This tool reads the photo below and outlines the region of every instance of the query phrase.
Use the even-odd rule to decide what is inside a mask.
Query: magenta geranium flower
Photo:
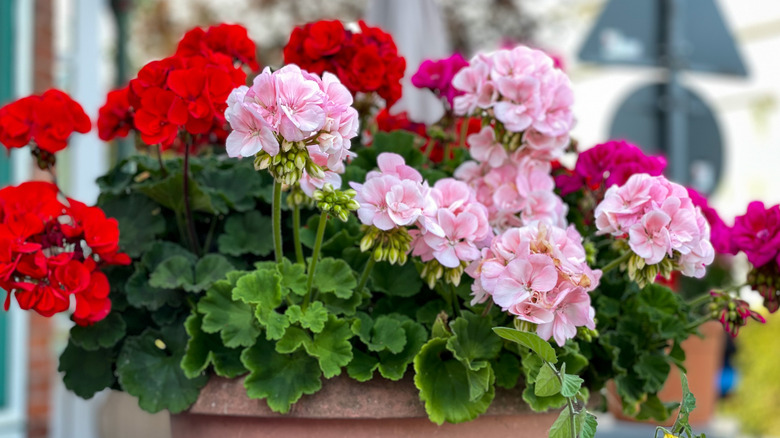
[[[749,203],[746,214],[736,217],[734,226],[732,230],[732,241],[737,250],[744,251],[753,267],[760,267],[777,257],[780,252],[780,206],[776,205],[767,209],[760,200]]]
[[[414,86],[418,88],[427,88],[446,100],[452,108],[454,98],[464,93],[452,87],[452,80],[456,73],[470,64],[458,53],[456,53],[447,58],[439,60],[426,60],[422,62],[416,73],[412,76],[411,81]]]

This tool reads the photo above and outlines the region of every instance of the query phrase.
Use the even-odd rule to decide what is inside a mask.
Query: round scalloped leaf
[[[414,359],[428,339],[428,334],[424,327],[418,323],[410,320],[402,323],[406,341],[402,350],[396,354],[384,351],[378,353],[380,362],[378,367],[381,375],[385,378],[391,380],[400,380],[404,375],[409,365]]]
[[[120,233],[119,240],[120,249],[131,257],[138,257],[146,252],[152,243],[156,241],[157,237],[165,231],[165,220],[161,214],[160,207],[154,202],[141,194],[134,193],[129,196],[112,198],[100,204],[107,217],[117,218]]]
[[[115,359],[115,349],[107,349],[85,350],[70,342],[60,356],[59,361],[58,372],[64,372],[63,381],[66,387],[80,397],[88,399],[98,392],[114,385],[116,379],[112,370]]]
[[[154,413],[166,409],[173,413],[181,412],[194,403],[208,379],[205,375],[189,380],[180,366],[184,353],[184,342],[186,338],[184,330],[166,331],[167,336],[157,330],[147,329],[139,336],[127,338],[117,360],[117,374],[120,384],[125,391],[139,399],[139,406],[146,411]]]
[[[265,399],[269,407],[275,412],[286,413],[290,410],[290,406],[298,400],[304,394],[312,394],[318,391],[322,386],[320,368],[316,360],[301,350],[291,354],[280,354],[275,351],[273,343],[260,338],[255,345],[244,350],[241,356],[242,363],[251,372],[244,381],[244,385],[250,398],[259,399]]]
[[[490,320],[470,312],[464,312],[462,316],[449,323],[453,336],[448,339],[447,348],[470,369],[476,369],[476,362],[495,359],[501,351],[503,344],[502,340],[492,331],[492,324]]]
[[[271,229],[271,219],[262,215],[257,211],[253,210],[241,215],[232,215],[228,217],[225,223],[225,231],[217,240],[219,252],[235,256],[240,256],[246,254],[252,254],[258,256],[267,256],[273,249],[273,241],[268,231]]]
[[[372,290],[379,291],[389,295],[404,297],[410,297],[418,293],[422,287],[422,280],[413,263],[407,263],[400,266],[387,263],[380,263],[375,265],[371,272],[371,280]]]
[[[473,401],[472,396],[473,390],[469,381],[481,381],[482,373],[469,370],[446,349],[447,339],[435,338],[424,345],[414,360],[415,375],[414,380],[415,384],[420,391],[420,398],[424,401],[426,411],[431,421],[440,425],[445,421],[452,423],[458,423],[472,420],[486,411],[493,399],[495,392],[493,380],[488,377],[487,389],[482,396]],[[488,365],[484,370],[493,375]],[[479,373],[473,376],[468,374]]]
[[[188,378],[194,378],[202,374],[210,364],[214,367],[216,374],[224,377],[233,378],[247,371],[240,360],[241,349],[226,348],[217,335],[203,332],[201,328],[202,316],[198,314],[193,314],[184,322],[189,338],[181,366]]]
[[[324,258],[317,264],[314,279],[314,285],[320,292],[327,293],[333,293],[337,297],[343,299],[349,299],[357,285],[357,282],[351,268],[344,260],[329,258]]]
[[[225,346],[232,348],[242,346],[246,347],[254,344],[261,331],[251,306],[241,301],[233,300],[232,295],[233,286],[228,280],[215,282],[198,303],[198,311],[203,314],[202,331],[209,333],[219,333]]]
[[[124,337],[126,333],[126,325],[121,316],[117,313],[112,312],[102,320],[90,326],[82,326],[76,325],[71,328],[70,333],[70,341],[77,346],[85,350],[94,351],[103,348],[108,348],[112,347]]]
[[[176,307],[181,304],[183,293],[177,290],[163,289],[152,287],[149,283],[149,275],[143,264],[135,263],[136,270],[128,279],[125,288],[128,303],[132,306],[141,308],[142,307],[152,311],[156,310],[167,304]]]

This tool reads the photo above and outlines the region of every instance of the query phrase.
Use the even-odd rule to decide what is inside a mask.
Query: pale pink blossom
[[[415,169],[410,166],[406,165],[404,158],[400,155],[393,153],[385,152],[378,155],[377,160],[377,165],[380,171],[369,171],[366,177],[368,179],[372,178],[381,174],[386,175],[392,175],[402,180],[410,180],[418,183],[422,183],[423,179],[420,173]]]
[[[636,223],[629,228],[629,243],[632,249],[636,254],[645,259],[647,264],[658,264],[666,255],[672,251],[671,241],[668,228],[671,219],[667,214],[660,210],[650,210],[642,217],[641,221]]]
[[[523,135],[523,141],[527,148],[530,156],[538,160],[543,160],[550,161],[559,158],[564,152],[566,148],[570,143],[570,137],[567,133],[557,136],[548,136],[539,132],[533,128],[525,131]]]
[[[295,65],[288,65],[274,72],[276,89],[277,104],[280,112],[279,133],[287,140],[292,142],[304,140],[316,133],[324,126],[326,115],[324,107],[327,98],[320,85],[314,80],[306,79],[301,70]]]
[[[437,221],[444,233],[444,237],[437,236],[433,233],[427,233],[422,236],[423,241],[431,250],[431,255],[443,266],[449,268],[457,268],[462,261],[470,262],[479,258],[480,252],[475,243],[483,237],[484,233],[488,231],[487,216],[483,213],[480,218],[480,212],[475,209],[471,211],[463,211],[457,215],[448,209],[440,208],[437,214]]]
[[[552,320],[538,323],[537,330],[537,334],[547,341],[551,336],[559,346],[563,346],[567,340],[576,336],[577,332],[577,327],[584,326],[590,329],[595,329],[595,310],[591,305],[590,295],[582,288],[578,287],[574,288],[564,289],[558,292],[554,302],[549,307],[555,310],[551,312],[552,316]]]
[[[490,126],[485,126],[478,133],[472,134],[467,137],[467,141],[469,145],[469,152],[474,159],[480,162],[485,162],[491,167],[498,167],[502,165],[508,157],[505,147],[496,140],[494,128]]]
[[[486,109],[491,107],[496,99],[497,93],[495,86],[489,78],[490,66],[481,58],[477,56],[471,59],[469,66],[465,67],[456,73],[452,81],[452,85],[456,89],[465,93],[454,98],[454,109],[456,114],[461,115],[467,115],[475,112],[477,108],[481,108]]]
[[[393,222],[399,226],[407,226],[413,224],[420,218],[427,203],[419,184],[411,180],[402,180],[391,186],[385,196],[387,208],[387,213]]]
[[[301,189],[307,196],[312,197],[315,190],[322,189],[326,183],[337,189],[341,187],[342,183],[341,177],[338,173],[331,171],[325,171],[323,178],[316,178],[310,175],[304,170],[303,174],[299,181],[300,187]]]
[[[239,102],[233,102],[233,105],[228,107],[226,111],[226,116],[229,116],[231,125],[233,129],[226,139],[226,151],[228,156],[240,158],[252,156],[261,151],[261,150],[273,156],[279,154],[279,143],[270,125],[269,125],[251,109]]]
[[[390,216],[388,209],[387,196],[391,189],[395,185],[400,184],[400,180],[394,176],[390,175],[376,177],[369,179],[363,184],[350,182],[351,187],[356,190],[356,194],[355,199],[360,206],[357,212],[359,218],[363,224],[374,226],[381,230],[389,230],[398,226]]]
[[[514,306],[531,298],[534,292],[542,293],[550,291],[557,285],[558,273],[551,258],[542,254],[530,254],[525,258],[520,258],[510,261],[499,277],[493,292],[493,301],[505,311]]]

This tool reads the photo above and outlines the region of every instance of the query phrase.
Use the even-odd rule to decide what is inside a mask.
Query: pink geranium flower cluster
[[[356,136],[358,131],[358,113],[352,106],[353,98],[349,91],[341,84],[336,76],[326,72],[322,78],[302,70],[294,65],[288,65],[272,73],[268,67],[255,78],[251,87],[242,86],[233,90],[228,99],[228,108],[225,115],[233,130],[227,138],[226,147],[228,155],[232,157],[248,157],[263,151],[272,157],[289,148],[288,144],[306,141],[305,147],[315,164],[335,172],[343,172],[345,159],[355,154],[350,151],[350,139]]]
[[[466,183],[450,178],[439,180],[432,188],[425,182],[419,172],[406,164],[401,156],[393,153],[381,153],[377,159],[379,171],[368,172],[365,184],[349,183],[357,193],[355,199],[360,205],[357,214],[362,223],[386,231],[399,227],[414,227],[409,234],[415,239],[412,244],[413,255],[418,256],[425,262],[435,259],[445,268],[459,268],[462,262],[470,262],[480,258],[480,249],[488,243],[492,235],[488,220],[488,210],[476,200],[475,193]]]
[[[443,266],[449,268],[457,268],[463,262],[469,262],[479,259],[481,255],[480,248],[487,245],[493,235],[488,220],[488,212],[485,206],[477,201],[474,191],[465,183],[451,178],[446,178],[436,182],[431,192],[437,208],[435,216],[430,220],[444,233],[429,232],[431,227],[425,227],[413,234],[416,238],[413,244],[413,255],[420,256],[423,263],[435,259]]]
[[[549,162],[536,160],[519,152],[506,156],[501,165],[495,166],[496,162],[491,161],[492,157],[506,151],[499,145],[493,147],[493,152],[485,153],[472,147],[471,154],[476,158],[485,160],[481,162],[467,161],[456,170],[455,177],[465,182],[476,192],[476,200],[487,207],[489,220],[492,227],[499,231],[537,221],[543,222],[562,227],[566,225],[567,205],[553,192],[555,184],[550,172],[552,167]],[[482,133],[471,135],[480,137]]]
[[[574,122],[572,110],[573,94],[569,78],[559,69],[555,68],[553,60],[542,51],[521,46],[512,49],[505,49],[486,54],[479,54],[470,60],[470,65],[458,71],[452,82],[454,88],[464,93],[454,98],[454,110],[457,115],[467,115],[476,113],[489,114],[499,122],[502,128],[513,133],[522,133],[522,145],[537,157],[551,159],[559,156],[568,143],[570,130]]]
[[[647,265],[656,265],[667,257],[675,260],[683,275],[700,278],[704,275],[706,266],[713,262],[714,250],[710,241],[710,228],[700,209],[696,208],[684,187],[669,181],[664,176],[652,176],[645,174],[635,174],[622,186],[613,186],[608,189],[603,200],[595,209],[596,224],[599,234],[610,234],[617,237],[628,237],[628,243],[632,251],[644,260]]]
[[[535,222],[520,228],[511,228],[494,238],[489,248],[482,249],[482,259],[470,265],[466,272],[475,279],[472,288],[473,297],[472,305],[490,298],[505,311],[515,315],[518,319],[537,324],[537,334],[545,339],[553,337],[560,346],[576,335],[579,326],[595,329],[594,317],[595,311],[591,305],[589,292],[597,288],[602,271],[591,269],[587,264],[582,238],[573,226],[563,228],[539,222]]]

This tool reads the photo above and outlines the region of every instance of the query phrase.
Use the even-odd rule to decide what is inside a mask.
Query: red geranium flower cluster
[[[81,106],[61,90],[51,89],[40,95],[34,95],[22,98],[6,105],[0,109],[0,141],[7,149],[24,147],[34,141],[38,149],[53,154],[65,148],[69,137],[74,132],[85,133],[91,130],[91,122]]]
[[[375,92],[386,101],[386,107],[390,107],[401,97],[402,87],[400,82],[404,75],[406,64],[405,59],[399,55],[391,35],[378,28],[366,25],[363,21],[359,22],[360,32],[353,32],[344,28],[342,23],[334,20],[313,22],[294,29],[284,50],[284,64],[296,64],[304,70],[321,75],[326,71],[335,74],[348,89],[354,94],[358,92]]]
[[[44,317],[69,310],[71,297],[75,297],[74,321],[80,325],[89,325],[102,319],[110,312],[109,285],[106,275],[100,270],[103,265],[129,265],[132,259],[118,250],[119,231],[117,220],[107,217],[98,207],[89,207],[77,201],[66,198],[66,203],[60,202],[56,185],[45,182],[27,182],[15,187],[0,189],[0,286],[8,292],[5,303],[5,310],[9,308],[12,293],[23,310],[33,309]]]
[[[126,89],[109,93],[107,102],[101,109],[98,122],[103,140],[124,136],[132,126],[139,132],[143,142],[149,145],[160,144],[163,150],[171,148],[181,129],[193,135],[219,142],[226,138],[224,111],[227,107],[226,100],[231,91],[246,82],[246,74],[241,66],[246,65],[255,70],[258,68],[254,43],[248,38],[246,29],[238,25],[221,24],[205,30],[198,28],[189,31],[180,42],[175,55],[164,59],[150,62],[142,68]]]

